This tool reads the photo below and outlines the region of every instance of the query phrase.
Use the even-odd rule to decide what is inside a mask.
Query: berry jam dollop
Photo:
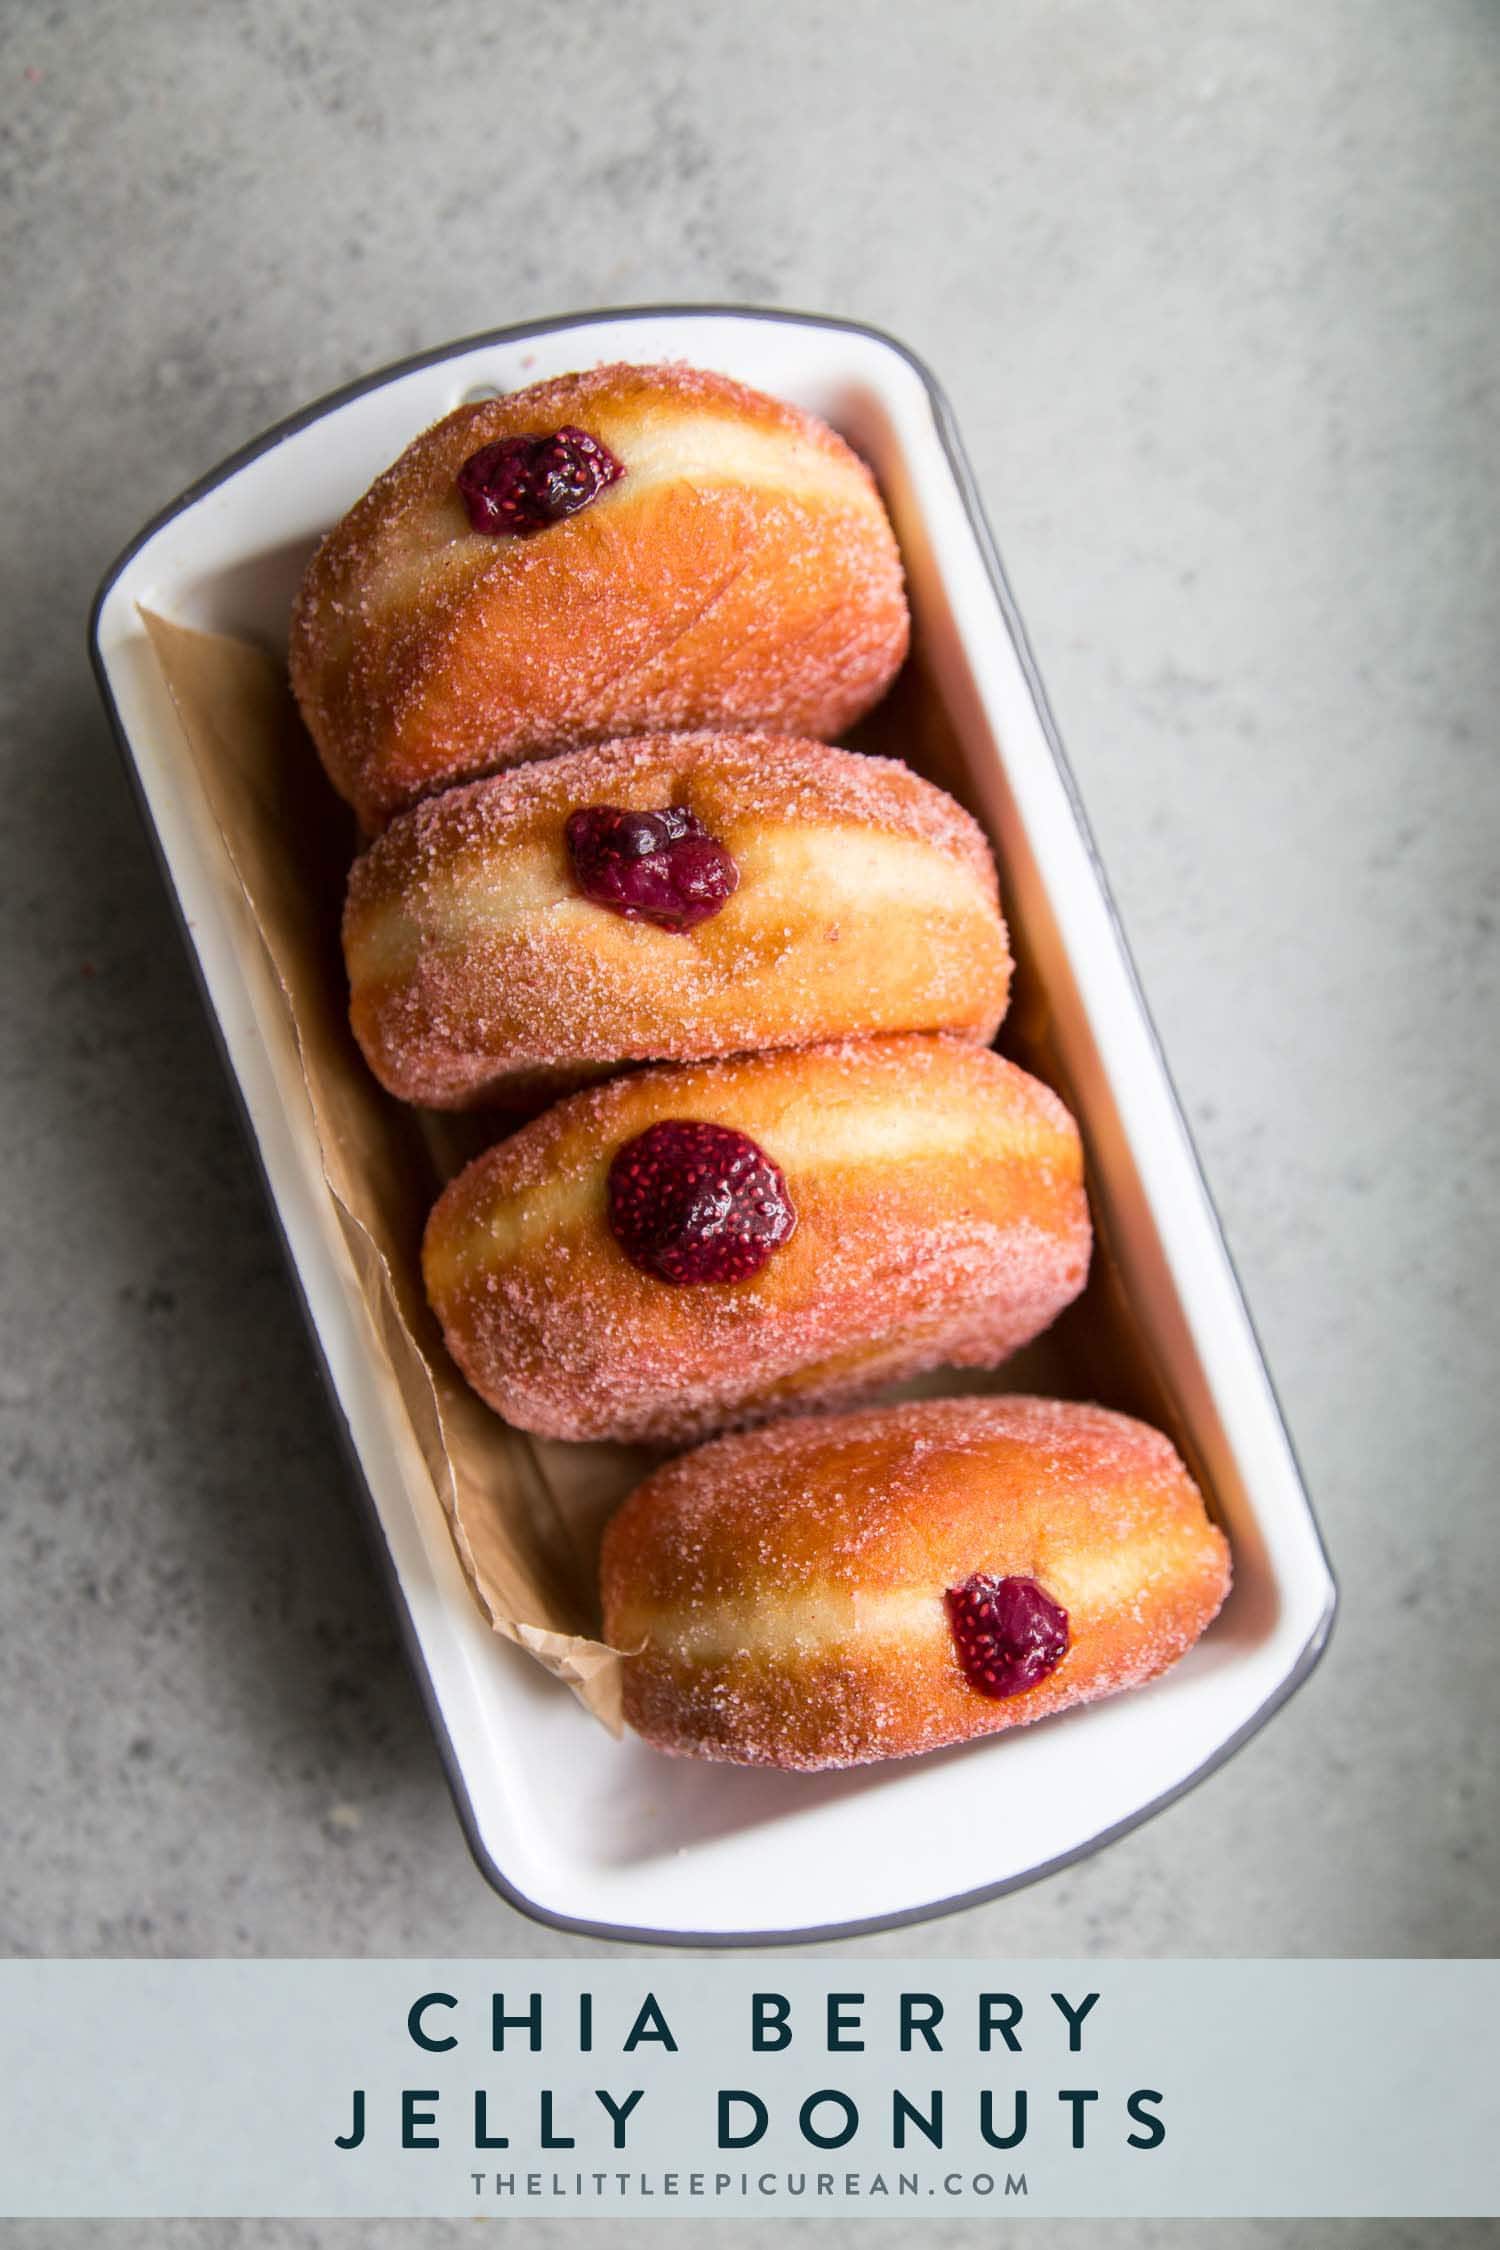
[[[717,914],[739,885],[739,871],[731,854],[686,807],[674,806],[658,811],[637,811],[593,805],[570,814],[565,833],[574,879],[582,895],[629,920],[645,920],[671,932],[684,932]]]
[[[580,511],[625,474],[623,464],[596,438],[576,426],[564,426],[553,432],[519,435],[481,447],[462,464],[456,481],[473,530],[492,536],[530,536]]]
[[[753,1140],[733,1128],[694,1120],[666,1120],[655,1124],[617,1149],[608,1174],[607,1199],[609,1228],[628,1259],[641,1270],[673,1285],[740,1282],[757,1272],[794,1231],[797,1217],[781,1170]]]
[[[1070,1644],[1068,1613],[1032,1578],[976,1574],[944,1595],[950,1624],[961,1667],[970,1685],[985,1695],[1001,1700],[1025,1691],[1050,1674],[1062,1660]]]

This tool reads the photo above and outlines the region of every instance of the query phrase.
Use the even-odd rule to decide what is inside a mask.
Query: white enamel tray
[[[331,1389],[381,1529],[406,1634],[473,1852],[495,1886],[525,1911],[565,1928],[637,1940],[745,1944],[866,1931],[975,1902],[1068,1862],[1137,1823],[1232,1754],[1307,1677],[1327,1637],[1336,1601],[1331,1575],[1236,1281],[1149,1023],[1028,650],[942,396],[921,363],[880,333],[827,320],[730,310],[665,308],[543,323],[468,340],[367,379],[275,429],[190,491],[141,535],[105,578],[91,624],[96,667],[239,1091]],[[617,1744],[529,1659],[491,1634],[470,1596],[412,1436],[367,1347],[366,1317],[323,1177],[287,1021],[206,807],[169,788],[159,749],[177,723],[135,610],[138,602],[191,624],[284,645],[290,598],[313,542],[414,435],[465,397],[616,359],[683,359],[721,370],[826,415],[872,460],[897,522],[929,664],[1000,852],[1007,909],[1031,943],[1098,1191],[1106,1193],[1132,1318],[1167,1386],[1191,1455],[1234,1546],[1237,1587],[1221,1619],[1185,1661],[1149,1689],[955,1751],[835,1777],[784,1775],[672,1761],[630,1739]]]

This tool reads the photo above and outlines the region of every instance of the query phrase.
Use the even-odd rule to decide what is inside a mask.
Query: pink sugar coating
[[[593,1254],[605,1240],[602,1203],[584,1255],[563,1235],[524,1255],[489,1260],[441,1313],[450,1350],[476,1389],[515,1424],[552,1437],[688,1438],[734,1423],[851,1399],[937,1366],[995,1366],[1043,1330],[1084,1285],[1091,1241],[1085,1196],[1062,1169],[1077,1133],[1057,1096],[1000,1057],[956,1038],[912,1035],[842,1043],[790,1055],[644,1071],[571,1097],[472,1163],[439,1200],[429,1234],[467,1234],[497,1201],[548,1181],[580,1131],[584,1155],[562,1165],[592,1173],[605,1153],[646,1123],[658,1088],[724,1091],[712,1114],[766,1142],[743,1088],[794,1086],[808,1069],[816,1074],[813,1098],[832,1109],[894,1094],[914,1105],[972,1105],[1030,1119],[1052,1152],[1027,1160],[1022,1192],[1041,1195],[1046,1224],[1020,1206],[1010,1223],[982,1212],[913,1215],[898,1162],[887,1187],[876,1163],[857,1168],[844,1222],[819,1234],[815,1279],[791,1298],[779,1285],[780,1258],[747,1283],[690,1292],[692,1323],[678,1328],[661,1316],[656,1298],[618,1287]],[[869,1348],[879,1357],[856,1370],[836,1365],[776,1397],[776,1381]],[[798,1168],[786,1166],[789,1193],[800,1215],[805,1209]],[[976,1159],[955,1157],[955,1178]]]
[[[410,477],[402,474],[410,456],[450,433],[480,431],[478,444],[491,443],[490,430],[503,437],[584,419],[591,404],[629,412],[634,400],[657,412],[665,405],[723,414],[724,418],[767,424],[857,470],[873,492],[875,481],[866,463],[827,422],[785,400],[743,384],[730,377],[679,360],[650,363],[604,362],[512,390],[494,399],[466,402],[428,426],[373,483],[365,498],[376,496],[396,509],[417,504]]]
[[[653,1574],[634,1606],[666,1605],[661,1639],[627,1675],[627,1715],[660,1750],[725,1762],[819,1770],[914,1754],[1143,1684],[1179,1658],[1216,1613],[1230,1584],[1225,1543],[1199,1519],[1180,1458],[1161,1432],[1099,1406],[1006,1395],[935,1400],[797,1420],[718,1439],[656,1470],[622,1508],[605,1536],[605,1584],[619,1575],[611,1553],[628,1541]],[[996,1439],[1022,1454],[1026,1488],[1043,1522],[1067,1521],[1066,1539],[1116,1557],[1135,1551],[1136,1586],[1083,1625],[1083,1639],[1041,1685],[1002,1702],[934,1694],[953,1666],[939,1579],[986,1564],[982,1515],[974,1516],[975,1550],[955,1561],[946,1510],[932,1524],[942,1549],[924,1569],[921,1527],[931,1498],[933,1455],[972,1456],[979,1474]],[[902,1541],[918,1586],[930,1569],[931,1611],[899,1639],[862,1651],[856,1639],[835,1649],[789,1628],[773,1660],[746,1647],[694,1662],[673,1650],[671,1616],[727,1620],[748,1601],[773,1621],[781,1592],[825,1587],[856,1598],[889,1560],[893,1538]],[[787,1708],[816,1721],[816,1747],[788,1748]],[[880,1443],[878,1481],[860,1447]]]
[[[998,1438],[1027,1450],[1031,1482],[1039,1492],[1072,1484],[1083,1473],[1097,1490],[1100,1528],[1123,1535],[1137,1519],[1133,1494],[1183,1472],[1181,1460],[1168,1437],[1148,1425],[1096,1404],[1008,1394],[927,1399],[791,1418],[715,1437],[655,1469],[638,1493],[671,1512],[673,1592],[694,1605],[719,1599],[734,1591],[708,1547],[727,1509],[744,1509],[739,1569],[752,1579],[776,1559],[777,1578],[788,1586],[826,1581],[857,1590],[865,1577],[868,1551],[886,1540],[891,1517],[921,1501],[932,1453],[975,1454]],[[823,1480],[798,1503],[764,1498],[767,1471],[821,1465],[835,1449],[851,1462],[848,1480],[831,1488]],[[860,1444],[883,1434],[898,1417],[905,1447],[878,1486],[858,1470]],[[784,1534],[801,1510],[817,1526],[820,1544],[814,1561],[787,1559]]]
[[[731,777],[737,818],[780,823],[836,821],[914,837],[966,865],[997,900],[998,886],[993,856],[980,825],[949,795],[896,759],[848,750],[821,742],[758,731],[700,729],[665,735],[639,735],[597,744],[450,788],[399,814],[354,864],[350,892],[364,904],[386,889],[441,883],[456,856],[503,854],[519,826],[556,809],[557,814],[607,800],[623,785],[644,784],[665,804],[678,784],[687,785],[700,769]]]
[[[758,484],[681,482],[678,515],[660,552],[659,494],[630,495],[628,417],[705,408],[771,428],[844,463],[873,491],[867,467],[818,419],[701,369],[605,367],[458,410],[418,438],[330,534],[304,581],[293,624],[293,676],[305,715],[335,778],[374,819],[449,779],[623,734],[713,723],[835,736],[882,693],[906,649],[907,622],[899,558],[884,516],[835,496]],[[626,460],[627,476],[589,509],[530,541],[486,541],[468,532],[452,498],[452,478],[468,453],[538,419],[583,419],[602,402],[627,419],[609,435]],[[485,585],[504,586],[506,613],[525,620],[536,641],[511,653],[534,670],[534,685],[514,674],[503,694],[487,688],[468,661],[474,600]],[[426,743],[427,774],[408,774],[388,746],[412,738]],[[715,620],[726,604],[753,590],[726,638]],[[328,693],[338,692],[343,717],[320,723]],[[480,567],[465,552],[469,538],[488,549]],[[644,571],[652,599],[635,596]]]
[[[720,1053],[800,1042],[809,1020],[812,1038],[865,1029],[953,1026],[987,1039],[1003,1009],[1006,948],[993,859],[978,825],[951,798],[898,763],[806,741],[702,732],[605,744],[455,788],[399,816],[351,871],[345,930],[395,912],[419,934],[409,973],[356,998],[356,1025],[374,1068],[394,1092],[443,1105],[487,1097],[507,1072]],[[990,966],[980,963],[950,918],[909,907],[910,939],[903,989],[842,982],[834,999],[806,995],[790,959],[768,957],[764,931],[754,922],[737,962],[724,960],[722,927],[700,942],[691,931],[633,956],[625,983],[608,926],[531,914],[505,928],[486,952],[481,931],[460,948],[443,941],[443,911],[455,883],[490,869],[500,886],[515,841],[526,836],[560,837],[569,813],[591,803],[700,803],[705,785],[715,792],[710,826],[731,816],[739,838],[762,822],[827,831],[831,850],[847,826],[911,838],[964,870],[977,886],[971,927],[985,943],[981,916],[990,916]],[[658,979],[655,1021],[645,1040],[640,1028],[641,995]],[[555,897],[561,902],[576,894],[559,846]],[[753,884],[733,912],[754,916]]]
[[[508,699],[486,695],[471,673],[460,718],[422,720],[426,741],[462,770],[480,773],[632,733],[664,733],[705,724],[834,736],[855,723],[885,689],[905,648],[882,597],[891,578],[891,558],[883,543],[852,522],[838,549],[838,603],[830,605],[816,583],[810,555],[800,565],[783,551],[803,538],[809,510],[803,501],[759,488],[751,495],[732,488],[711,488],[694,496],[699,510],[735,511],[735,559],[708,579],[660,582],[654,607],[613,637],[606,662],[587,634],[549,636],[543,647],[550,721],[518,724]],[[391,669],[410,681],[392,697],[394,724],[428,705],[430,683],[463,663],[463,614],[438,594],[427,612],[418,612]],[[685,685],[683,669],[732,596],[763,580],[757,624],[742,624],[733,651],[719,653],[711,684]],[[570,564],[569,603],[580,617],[618,600],[622,557],[581,552]],[[491,564],[519,604],[530,580],[552,570],[552,553],[539,541],[511,546]],[[820,633],[788,637],[786,611],[818,616]],[[384,680],[372,674],[361,681],[361,697],[372,702],[384,692]],[[778,596],[768,598],[772,573]]]
[[[590,1293],[587,1312],[570,1294],[566,1251],[557,1251],[548,1270],[518,1264],[487,1278],[484,1296],[465,1305],[468,1334],[448,1344],[474,1385],[510,1420],[538,1434],[565,1439],[688,1440],[727,1425],[750,1426],[770,1416],[858,1400],[935,1367],[996,1367],[1040,1333],[1079,1292],[1087,1275],[1087,1247],[1026,1223],[1010,1227],[938,1225],[892,1237],[877,1264],[866,1236],[836,1239],[821,1261],[817,1299],[770,1319],[761,1307],[724,1290],[702,1305],[698,1336],[683,1345],[643,1329],[641,1320]],[[804,1382],[791,1395],[755,1396],[757,1387],[866,1346],[880,1355],[872,1367]],[[509,1339],[519,1331],[545,1342],[545,1367],[523,1374],[510,1359]],[[492,1370],[506,1367],[497,1387]]]
[[[457,1202],[519,1192],[544,1182],[555,1168],[560,1144],[581,1127],[591,1147],[585,1164],[594,1163],[594,1145],[610,1146],[654,1088],[670,1088],[676,1093],[723,1089],[730,1106],[741,1083],[767,1077],[791,1085],[813,1068],[845,1098],[887,1087],[911,1092],[916,1100],[966,1097],[1000,1101],[1076,1150],[1077,1130],[1067,1106],[1050,1087],[991,1050],[943,1033],[844,1038],[789,1054],[770,1053],[657,1067],[623,1075],[573,1094],[476,1158],[444,1191]]]

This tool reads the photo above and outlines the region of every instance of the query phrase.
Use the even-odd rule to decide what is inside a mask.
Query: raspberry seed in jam
[[[739,872],[732,855],[686,807],[674,806],[658,811],[637,811],[594,805],[574,812],[567,821],[565,834],[574,879],[584,896],[629,920],[646,920],[668,931],[681,933],[716,915],[738,886]]]
[[[618,1148],[608,1174],[607,1199],[609,1228],[627,1258],[641,1270],[673,1285],[738,1282],[756,1273],[795,1230],[796,1216],[781,1169],[751,1138],[731,1128],[697,1120],[666,1120],[653,1125]]]
[[[1031,1578],[974,1574],[959,1587],[947,1590],[945,1600],[959,1662],[971,1687],[997,1700],[1024,1692],[1054,1671],[1070,1646],[1068,1613]]]
[[[519,435],[481,447],[462,464],[456,481],[473,530],[492,536],[529,536],[580,511],[626,473],[622,463],[596,438],[576,426],[564,426],[553,432]]]

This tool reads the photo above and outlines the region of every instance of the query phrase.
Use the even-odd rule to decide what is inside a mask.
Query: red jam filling
[[[584,896],[629,920],[645,920],[673,933],[685,931],[716,915],[738,886],[739,872],[731,854],[686,807],[674,806],[658,811],[637,811],[594,805],[571,814],[566,825],[566,841],[575,882]]]
[[[580,511],[625,474],[623,464],[597,439],[576,426],[563,426],[554,432],[519,435],[481,447],[462,464],[456,481],[473,530],[492,536],[530,536]]]
[[[709,1122],[672,1120],[657,1123],[619,1148],[611,1164],[607,1186],[608,1224],[623,1253],[641,1270],[673,1285],[738,1283],[756,1273],[795,1230],[796,1216],[782,1172],[753,1140],[736,1130]]]
[[[1068,1614],[1033,1578],[1021,1576],[999,1578],[977,1573],[945,1595],[951,1629],[961,1667],[969,1684],[981,1693],[999,1700],[1021,1693],[1049,1675],[1062,1660],[1070,1644]]]

